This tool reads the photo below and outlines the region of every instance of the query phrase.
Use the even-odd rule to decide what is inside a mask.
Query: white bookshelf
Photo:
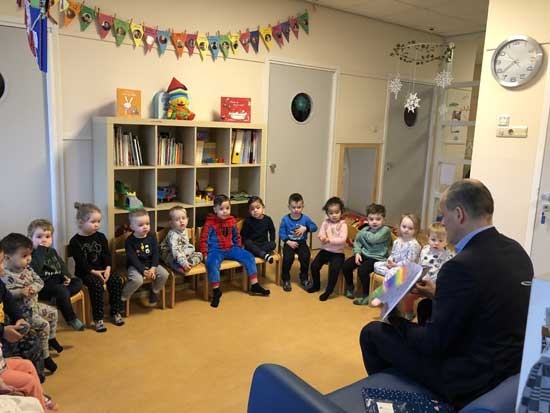
[[[95,117],[93,121],[93,184],[94,202],[102,211],[102,228],[109,240],[113,238],[116,228],[128,222],[128,211],[115,206],[115,181],[120,180],[134,191],[150,213],[152,228],[159,229],[168,225],[168,210],[175,205],[186,207],[189,218],[189,227],[202,226],[206,215],[212,211],[212,203],[195,198],[196,182],[202,191],[208,185],[213,186],[216,194],[225,194],[229,197],[231,192],[246,192],[250,195],[264,196],[265,185],[266,131],[265,125],[257,124],[147,119],[132,119],[112,117]],[[138,137],[143,160],[142,166],[121,166],[115,164],[115,132],[117,128]],[[258,151],[255,163],[231,164],[232,136],[236,130],[253,130],[257,138]],[[182,163],[171,165],[158,165],[158,141],[161,136],[170,136],[183,145]],[[215,156],[224,160],[220,163],[203,163],[196,155],[197,141],[198,137],[206,142],[215,142]],[[176,199],[170,202],[157,202],[157,186],[175,185],[176,189]],[[246,216],[246,201],[234,201],[232,205],[232,214],[238,216]]]

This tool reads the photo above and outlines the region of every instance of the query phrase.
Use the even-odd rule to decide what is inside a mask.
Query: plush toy
[[[168,88],[169,103],[169,107],[166,113],[166,119],[190,120],[194,120],[195,114],[188,108],[189,102],[188,89],[175,78],[173,78]]]

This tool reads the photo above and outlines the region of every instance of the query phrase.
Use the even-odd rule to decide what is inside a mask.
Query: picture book
[[[220,117],[222,121],[231,122],[236,122],[251,123],[251,98],[225,97],[221,97],[221,104]]]
[[[393,276],[387,280],[385,280],[383,285],[384,293],[379,298],[384,305],[384,307],[381,315],[381,319],[385,320],[390,313],[407,293],[412,289],[416,282],[420,280],[424,272],[422,267],[415,263],[408,263],[399,268]]]
[[[117,116],[122,117],[141,118],[141,90],[133,90],[129,89],[117,88],[117,99],[116,103],[117,111]]]

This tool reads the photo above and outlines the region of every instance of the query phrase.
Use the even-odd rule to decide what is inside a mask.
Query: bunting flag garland
[[[194,49],[196,46],[196,44],[198,33],[193,33],[195,34],[187,34],[186,41],[186,45],[190,57],[193,55]]]
[[[303,15],[298,16],[298,20],[300,27],[307,33],[305,34],[309,34],[309,16],[307,10],[302,14]]]
[[[272,33],[275,40],[280,47],[282,47],[284,44],[282,29],[281,25],[280,23],[272,27]]]
[[[271,47],[273,34],[272,33],[272,28],[273,27],[269,26],[268,27],[260,29],[261,36],[267,50],[269,51]]]
[[[116,18],[114,20],[114,34],[116,41],[116,45],[119,46],[121,45],[130,28],[130,27],[129,23],[120,19]]]
[[[132,22],[130,25],[131,36],[134,42],[135,47],[137,47],[141,46],[144,32],[143,25],[139,24],[136,24]]]
[[[296,17],[292,17],[289,19],[290,27],[296,38],[297,39],[298,39],[299,29],[298,19]]]
[[[167,31],[158,31],[157,35],[157,39],[159,46],[159,55],[163,55],[165,51],[170,37],[170,33]]]
[[[204,57],[209,48],[209,44],[208,39],[205,35],[198,35],[197,38],[197,46],[201,60],[204,60]]]
[[[104,39],[110,32],[113,26],[113,17],[102,13],[98,13],[97,21],[98,25],[98,30],[101,38]]]
[[[231,42],[230,38],[228,34],[222,34],[224,35],[220,35],[220,46],[223,57],[226,59],[228,55],[231,48]]]
[[[79,15],[81,5],[71,0],[68,0],[68,6],[64,12],[64,27],[65,27],[69,26],[77,15]]]
[[[158,30],[150,27],[144,26],[143,28],[144,32],[143,41],[144,39],[145,49],[146,53],[150,52],[150,51],[154,45],[157,38],[157,34]]]
[[[42,72],[47,72],[47,13],[48,5],[44,5],[37,7],[33,7],[30,0],[25,0],[25,22],[29,46],[34,57],[36,57],[39,68]]]
[[[250,32],[250,42],[256,54],[259,50],[259,34],[260,36],[259,30],[255,30],[255,31]]]
[[[237,54],[238,49],[239,47],[239,43],[240,35],[237,33],[231,33],[229,37],[230,37],[230,41],[231,47],[233,54]]]
[[[80,24],[80,29],[81,31],[85,31],[95,18],[96,16],[95,10],[83,4],[82,4],[80,8],[79,18]]]
[[[289,20],[282,23],[281,24],[281,28],[287,43],[290,41],[290,22]]]
[[[219,35],[213,35],[211,36],[207,36],[209,44],[209,48],[211,52],[212,58],[215,61],[217,59],[220,48],[220,39]]]
[[[184,50],[185,46],[186,34],[185,32],[172,32],[171,37],[172,42],[174,46],[176,54],[178,59],[182,57]]]
[[[246,32],[241,33],[240,36],[240,42],[247,54],[249,52],[250,42],[250,33],[248,29],[247,28]]]
[[[69,3],[68,0],[59,0],[59,11],[60,13],[64,13],[68,8],[69,7]]]

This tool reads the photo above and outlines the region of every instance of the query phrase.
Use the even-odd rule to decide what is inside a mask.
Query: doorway
[[[401,213],[413,213],[420,217],[424,216],[425,203],[427,184],[426,176],[428,161],[428,155],[432,133],[432,122],[435,98],[435,86],[415,83],[414,91],[420,99],[420,105],[413,114],[404,109],[403,98],[395,99],[390,95],[386,119],[385,153],[384,158],[382,185],[382,202],[387,209],[386,222],[390,225],[398,227]],[[403,96],[407,96],[412,87],[412,83],[403,81]]]
[[[328,196],[328,176],[331,160],[332,129],[334,110],[334,90],[336,70],[293,65],[270,61],[269,70],[268,131],[266,194],[266,207],[276,226],[284,215],[288,213],[288,198],[291,193],[298,192],[304,197],[305,208],[303,212],[318,224],[325,218],[321,209]],[[318,245],[314,236],[314,248]]]

